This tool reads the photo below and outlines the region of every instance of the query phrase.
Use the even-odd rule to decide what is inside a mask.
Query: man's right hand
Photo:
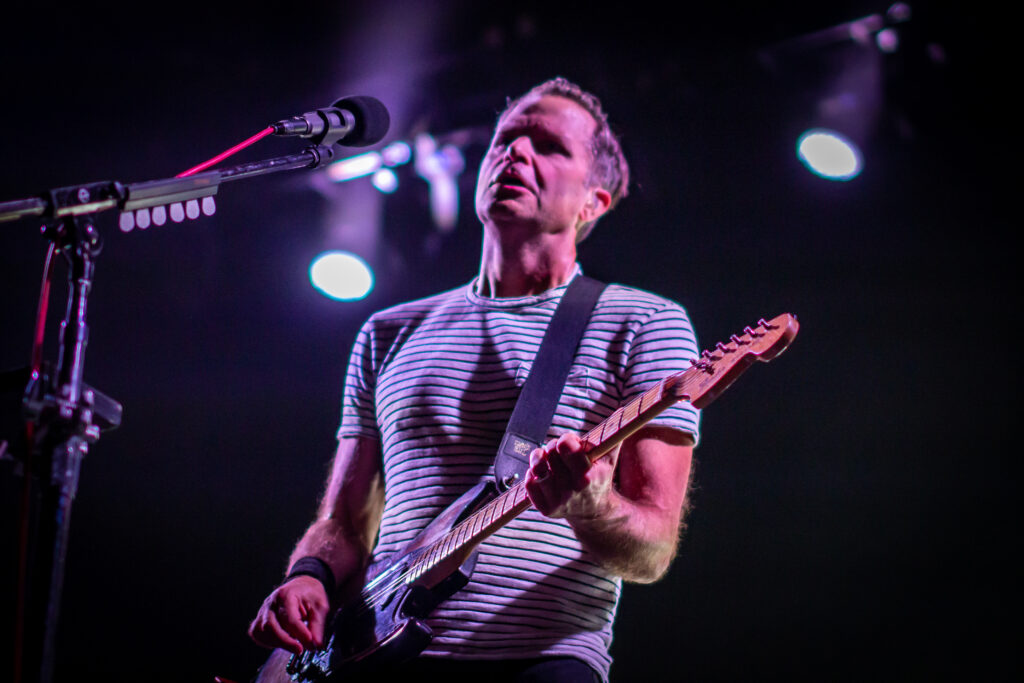
[[[269,648],[281,648],[300,655],[304,649],[318,649],[323,646],[325,621],[329,610],[329,601],[324,586],[318,579],[303,575],[294,578],[277,588],[267,597],[249,628],[249,635],[256,643]]]

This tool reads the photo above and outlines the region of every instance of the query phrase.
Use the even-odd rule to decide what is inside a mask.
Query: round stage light
[[[861,172],[863,164],[861,154],[856,145],[847,138],[834,131],[823,129],[814,129],[806,132],[799,138],[797,145],[797,156],[810,171],[823,178],[844,181],[854,178]]]
[[[373,288],[373,275],[371,269],[363,260],[351,253],[340,251],[331,251],[319,255],[312,263],[309,270],[310,281],[316,289],[328,297],[336,300],[351,301],[364,298]]]

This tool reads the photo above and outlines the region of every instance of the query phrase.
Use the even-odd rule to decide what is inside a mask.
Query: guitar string
[[[487,512],[494,510],[500,501],[503,509],[496,517],[486,521],[479,531],[472,533],[471,537],[475,536],[487,526],[492,524],[499,517],[505,513],[508,508],[514,507],[522,501],[516,501],[506,509],[504,504],[509,499],[513,499],[520,488],[518,484],[499,496],[487,507],[475,513],[454,528],[444,536],[422,550],[418,557],[402,572],[385,585],[374,589],[369,596],[365,596],[356,614],[363,614],[372,607],[376,607],[380,602],[390,596],[391,592],[402,584],[407,583],[412,575],[421,570],[420,576],[439,562],[429,562],[424,559],[440,550],[444,543],[456,537],[460,530],[464,530],[474,519],[481,521]],[[455,542],[455,547],[439,553],[446,556],[450,555],[456,548],[466,545],[466,540]]]

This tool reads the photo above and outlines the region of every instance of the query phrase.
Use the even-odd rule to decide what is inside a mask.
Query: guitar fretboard
[[[760,319],[755,329],[745,328],[742,336],[733,335],[728,344],[718,343],[713,351],[704,351],[700,359],[691,361],[692,368],[670,375],[618,409],[582,437],[588,447],[586,452],[592,463],[601,458],[669,406],[681,400],[687,400],[700,409],[716,398],[756,358],[766,361],[781,353],[796,334],[798,327],[795,317],[784,313],[769,322]],[[523,481],[519,481],[426,548],[410,565],[405,581],[410,584],[449,558],[456,558],[460,564],[479,543],[530,507],[531,503],[526,493]]]
[[[530,507],[530,503],[523,482],[519,481],[482,508],[468,517],[431,545],[419,556],[410,569],[407,581],[411,583],[449,557],[462,558],[480,542]],[[587,450],[591,463],[604,456],[626,437],[678,399],[666,390],[668,383],[673,381],[680,375],[675,375],[661,381],[614,412],[606,419],[584,435],[583,440],[592,446]]]

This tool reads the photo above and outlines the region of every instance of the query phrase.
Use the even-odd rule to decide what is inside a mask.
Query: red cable
[[[266,127],[266,129],[216,156],[192,168],[180,173],[176,177],[180,178],[190,176],[206,169],[212,166],[274,132],[273,126]]]
[[[45,258],[43,280],[37,310],[35,333],[33,340],[31,367],[33,375],[38,375],[41,371],[44,335],[52,276],[52,261],[56,250],[55,245],[52,241]]]
[[[26,451],[23,466],[23,482],[19,513],[19,523],[17,581],[17,589],[14,642],[14,683],[21,683],[23,674],[27,600],[28,578],[28,563],[31,505],[33,452],[35,445],[35,424],[31,421],[26,421],[25,427],[26,437]],[[39,382],[42,375],[42,360],[44,339],[53,268],[53,260],[56,250],[55,243],[51,242],[45,259],[41,290],[37,310],[36,323],[31,356],[31,381]]]

